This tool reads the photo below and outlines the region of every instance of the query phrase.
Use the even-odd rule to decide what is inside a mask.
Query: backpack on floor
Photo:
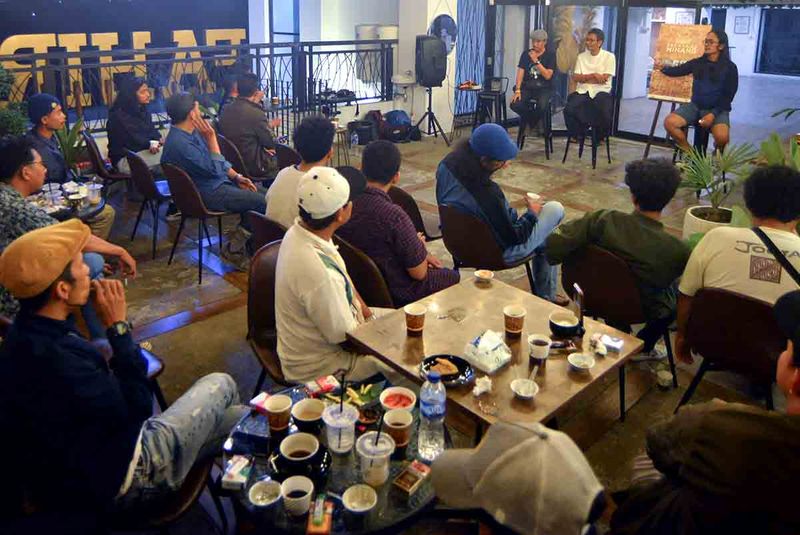
[[[387,125],[394,126],[411,126],[412,122],[410,117],[406,111],[402,110],[393,110],[388,112],[384,117]]]

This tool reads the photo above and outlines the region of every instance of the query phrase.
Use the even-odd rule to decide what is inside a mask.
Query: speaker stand
[[[426,90],[428,94],[428,105],[427,110],[425,113],[415,125],[418,129],[423,120],[428,119],[428,124],[426,134],[436,137],[440,134],[449,148],[450,142],[444,130],[440,124],[432,109],[432,88],[428,87]]]

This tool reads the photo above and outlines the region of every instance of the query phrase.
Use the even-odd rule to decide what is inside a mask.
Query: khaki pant
[[[106,204],[101,212],[91,219],[84,222],[91,228],[92,234],[105,240],[107,240],[110,234],[115,218],[115,209],[108,204]]]

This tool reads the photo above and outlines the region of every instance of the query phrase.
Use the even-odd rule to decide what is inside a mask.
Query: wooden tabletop
[[[584,342],[587,348],[592,334],[599,332],[622,338],[625,343],[620,354],[609,351],[608,356],[596,358],[596,365],[589,373],[570,372],[566,353],[552,351],[545,365],[541,367],[535,380],[541,389],[533,402],[515,399],[510,387],[511,380],[529,375],[533,368],[529,358],[527,335],[537,333],[550,335],[548,316],[553,312],[565,309],[495,279],[488,287],[477,285],[473,276],[468,276],[460,283],[419,301],[428,307],[422,337],[409,337],[406,332],[404,311],[400,309],[358,327],[348,334],[348,339],[364,353],[374,355],[408,377],[420,382],[418,367],[423,358],[430,355],[446,353],[463,356],[466,344],[488,329],[504,333],[503,308],[509,304],[522,304],[527,311],[522,336],[515,339],[505,338],[512,352],[511,362],[492,375],[492,392],[475,399],[471,386],[448,388],[448,407],[462,410],[479,425],[491,424],[498,419],[522,422],[545,422],[555,416],[591,384],[619,367],[643,346],[643,341],[586,317]],[[493,402],[498,409],[494,415],[487,414],[479,405],[478,399]],[[455,309],[461,309],[465,317],[458,323],[449,314]],[[575,343],[581,349],[582,341],[576,338]],[[486,375],[476,369],[476,377]]]

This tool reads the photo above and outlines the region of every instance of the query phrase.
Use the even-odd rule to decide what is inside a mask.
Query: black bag
[[[410,141],[409,137],[412,127],[408,125],[390,125],[386,124],[384,131],[384,136],[386,139],[395,143],[405,143]]]
[[[421,141],[422,136],[420,130],[418,126],[411,126],[409,132],[409,140],[412,141]]]

